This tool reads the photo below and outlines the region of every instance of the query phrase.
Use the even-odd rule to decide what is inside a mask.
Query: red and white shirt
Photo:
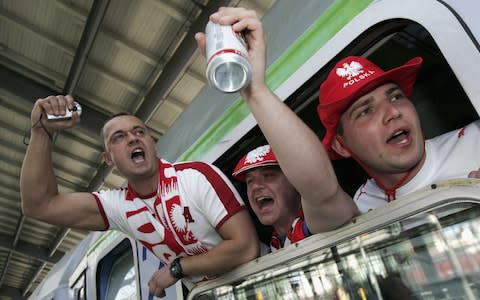
[[[311,235],[303,216],[303,210],[294,220],[291,226],[289,231],[286,236],[279,236],[277,232],[273,229],[270,245],[270,251],[273,252],[284,247],[288,245],[293,244],[301,240],[302,240]]]
[[[214,166],[203,162],[188,162],[172,164],[159,159],[160,180],[157,193],[143,197],[136,194],[131,187],[119,189],[102,191],[93,193],[96,198],[108,229],[121,231],[142,243],[148,249],[164,262],[168,263],[178,256],[194,255],[204,253],[222,241],[222,237],[217,231],[229,218],[245,208],[244,202],[226,176]],[[206,278],[187,278],[194,283]]]
[[[480,119],[465,127],[439,136],[425,141],[425,151],[426,158],[422,167],[416,175],[409,181],[396,190],[396,194],[397,198],[439,181],[457,178],[466,178],[470,172],[480,168]],[[382,206],[388,203],[386,193],[376,184],[374,179],[368,179],[366,183],[359,188],[354,196],[354,200],[360,212],[365,213],[372,209]]]

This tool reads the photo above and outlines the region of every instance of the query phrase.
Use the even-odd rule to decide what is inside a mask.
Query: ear
[[[105,162],[108,166],[112,166],[113,165],[113,161],[109,153],[108,152],[104,152],[103,155],[104,160]]]
[[[345,158],[347,158],[351,157],[351,153],[349,149],[344,145],[344,142],[341,137],[338,134],[334,136],[331,143],[331,147],[336,153]]]

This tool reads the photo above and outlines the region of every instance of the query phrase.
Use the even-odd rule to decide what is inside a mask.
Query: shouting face
[[[299,194],[289,182],[282,171],[278,166],[265,166],[249,170],[246,174],[247,194],[250,205],[262,224],[267,225],[272,225],[277,230],[284,228],[288,229],[299,211],[301,204]]]
[[[132,181],[141,180],[151,176],[155,176],[158,168],[156,157],[156,152],[155,143],[153,139],[149,134],[143,122],[135,116],[127,115],[122,115],[113,118],[105,124],[103,132],[106,151],[104,157],[107,164],[114,165],[127,180]]]
[[[383,180],[385,184],[395,183],[402,174],[419,165],[422,161],[424,150],[424,141],[420,123],[416,110],[413,104],[396,84],[389,83],[380,86],[359,98],[343,113],[340,122],[338,133],[332,144],[333,149],[342,156],[347,157],[352,156],[361,161],[373,177]]]

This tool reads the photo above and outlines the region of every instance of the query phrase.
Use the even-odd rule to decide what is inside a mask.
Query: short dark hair
[[[104,146],[104,150],[106,150],[106,144],[104,140],[105,138],[105,134],[104,130],[107,123],[113,119],[120,116],[134,116],[133,114],[126,112],[118,112],[120,113],[116,113],[110,117],[104,122],[102,127],[101,130],[100,135],[103,141]]]
[[[344,131],[343,128],[342,120],[340,119],[336,127],[335,131],[338,135],[342,136]]]

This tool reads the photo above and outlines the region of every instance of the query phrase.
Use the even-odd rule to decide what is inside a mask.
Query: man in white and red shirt
[[[73,106],[73,98],[69,96],[52,96],[36,101],[31,114],[32,129],[30,141],[22,168],[21,181],[22,208],[25,215],[51,224],[89,230],[119,230],[138,240],[169,266],[156,271],[149,282],[150,292],[156,296],[164,296],[164,290],[185,276],[187,285],[227,271],[258,256],[259,252],[259,243],[252,221],[240,197],[226,177],[212,165],[200,162],[193,162],[172,164],[157,157],[155,143],[143,122],[135,116],[124,114],[114,116],[105,123],[102,131],[105,147],[104,159],[107,164],[114,166],[128,181],[128,188],[90,193],[59,193],[52,166],[52,132],[73,127],[79,122],[79,115],[75,112],[70,120],[50,122],[46,121],[46,114],[61,115]]]
[[[319,117],[326,129],[326,133],[322,141],[331,159],[353,158],[372,178],[359,188],[353,198],[360,212],[364,213],[435,182],[453,178],[480,177],[480,156],[477,152],[480,148],[480,121],[478,120],[462,128],[425,141],[417,112],[410,99],[415,81],[423,60],[419,57],[414,58],[399,67],[385,71],[363,57],[349,56],[338,62],[320,88],[318,111]]]
[[[237,180],[246,183],[248,200],[253,211],[263,225],[270,225],[273,229],[270,244],[270,250],[274,251],[301,240],[311,235],[304,220],[303,212],[301,208],[301,197],[297,190],[292,186],[280,168],[278,162],[274,153],[269,145],[265,145],[256,148],[250,151],[239,160],[232,175]]]

